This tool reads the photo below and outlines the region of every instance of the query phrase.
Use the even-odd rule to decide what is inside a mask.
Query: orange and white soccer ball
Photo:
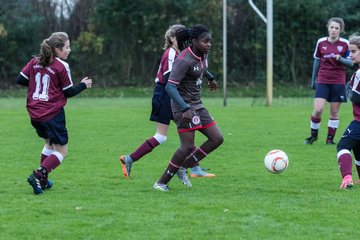
[[[284,151],[275,149],[277,150],[272,150],[266,154],[265,158],[264,159],[265,168],[270,172],[275,174],[279,174],[285,171],[287,168],[289,164],[289,160],[287,155]]]

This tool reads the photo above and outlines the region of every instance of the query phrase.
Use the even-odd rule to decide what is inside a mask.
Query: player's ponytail
[[[181,51],[188,46],[189,42],[189,36],[190,38],[189,31],[191,31],[187,28],[183,27],[183,28],[178,29],[175,34],[178,45],[179,50]]]
[[[175,35],[176,31],[182,28],[185,28],[185,26],[180,24],[176,24],[171,26],[167,29],[167,30],[164,37],[164,45],[163,49],[166,49],[172,46],[172,44],[171,37],[175,37]]]
[[[52,62],[53,56],[53,51],[49,45],[48,43],[49,41],[50,40],[46,39],[41,43],[40,48],[40,53],[38,56],[38,60],[39,64],[45,67],[46,66]]]
[[[51,63],[53,59],[56,54],[55,52],[55,48],[62,49],[64,46],[66,41],[69,40],[68,35],[64,32],[55,32],[47,39],[43,40],[43,41],[40,46],[40,52],[38,56],[37,56],[39,64],[45,67]]]

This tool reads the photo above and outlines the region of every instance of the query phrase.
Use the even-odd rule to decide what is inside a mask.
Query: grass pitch
[[[359,233],[356,222],[359,209],[360,186],[355,185],[352,191],[339,191],[341,178],[336,159],[336,147],[325,145],[328,105],[324,114],[319,140],[311,146],[303,145],[304,140],[309,134],[309,119],[312,109],[312,99],[275,99],[273,107],[265,107],[251,99],[229,99],[227,108],[222,106],[222,99],[204,99],[205,105],[216,120],[224,136],[224,144],[201,162],[202,166],[210,168],[217,177],[208,179],[192,179],[193,189],[189,190],[180,183],[176,177],[171,181],[169,194],[153,190],[152,186],[162,173],[179,143],[174,124],[169,130],[168,141],[133,165],[132,178],[128,180],[124,179],[119,161],[120,155],[130,153],[155,132],[155,125],[148,120],[151,107],[149,98],[106,98],[100,99],[80,98],[69,99],[66,111],[69,136],[69,156],[50,176],[54,183],[53,188],[36,197],[25,180],[38,165],[43,142],[31,127],[25,107],[25,99],[0,99],[1,150],[0,154],[1,184],[0,191],[0,239],[32,239],[37,238],[60,239],[299,239],[357,239]],[[289,155],[289,168],[282,175],[274,175],[265,170],[263,160],[266,153],[273,149],[282,149]],[[334,141],[338,141],[352,117],[351,104],[343,104],[340,114],[341,123]],[[196,142],[201,143],[205,138],[198,132]],[[357,181],[357,175],[354,171],[353,177]]]

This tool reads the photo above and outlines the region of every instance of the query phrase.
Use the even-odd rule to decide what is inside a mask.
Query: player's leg
[[[191,152],[194,147],[195,131],[189,131],[187,132],[179,132],[179,135],[181,144],[180,146],[173,155],[167,167],[162,175],[159,179],[154,185],[153,187],[156,189],[164,191],[166,191],[162,188],[168,188],[168,183],[177,172],[187,156],[191,154]],[[191,183],[187,182],[188,183],[187,187],[191,187]]]
[[[121,155],[120,159],[122,166],[123,173],[126,178],[130,177],[132,164],[136,161],[137,161],[150,152],[159,145],[163,143],[167,140],[167,134],[169,126],[170,125],[159,123],[157,123],[156,127],[156,131],[155,135],[149,138],[142,143],[134,152],[129,155]]]
[[[44,161],[45,159],[55,152],[54,146],[51,144],[49,139],[44,139],[45,143],[41,154],[40,162],[40,166]],[[54,183],[50,180],[46,178],[41,178],[40,181],[41,186],[43,190],[44,190],[52,188],[53,184]]]
[[[306,144],[311,144],[318,139],[318,131],[320,127],[322,113],[326,103],[326,99],[322,98],[315,98],[314,101],[314,109],[310,119],[310,123],[311,133],[310,137],[306,138],[305,143]]]
[[[160,123],[156,123],[156,131],[155,135],[146,140],[146,141],[137,148],[134,152],[130,154],[130,156],[133,161],[137,161],[138,160],[145,155],[150,152],[159,145],[163,143],[167,140],[167,136],[169,125],[167,124]]]
[[[63,160],[66,156],[68,151],[67,143],[68,141],[68,135],[66,127],[65,116],[64,110],[60,112],[60,113],[53,118],[45,122],[32,121],[32,124],[40,137],[44,138],[45,144],[47,146],[52,146],[54,150],[50,155],[43,160],[38,169],[33,172],[33,174],[28,177],[27,181],[31,185],[33,189],[35,194],[40,194],[43,192],[42,190],[49,187],[48,180],[48,174],[58,166]]]
[[[182,166],[187,168],[192,166],[200,161],[219,146],[223,143],[223,136],[215,121],[211,116],[207,109],[203,108],[198,110],[197,113],[199,115],[202,127],[199,131],[207,137],[207,140],[187,157]]]
[[[345,91],[345,85],[343,84],[332,84],[330,88],[330,94],[329,98],[330,106],[330,118],[328,124],[328,132],[326,142],[326,144],[334,144],[334,139],[336,132],[337,129],[339,125],[339,113],[340,107],[342,102],[346,102],[347,101]]]
[[[345,131],[341,139],[337,145],[337,156],[339,168],[343,179],[340,188],[345,189],[349,189],[353,186],[352,177],[352,159],[351,150],[358,144],[359,140],[355,140],[360,137],[360,123],[353,120]]]
[[[335,144],[334,141],[335,134],[340,122],[338,116],[339,111],[341,103],[339,102],[331,102],[330,105],[330,118],[328,122],[328,131],[327,135],[326,144]]]
[[[186,159],[183,164],[183,167],[187,168],[192,166],[194,163],[198,163],[200,161],[217,148],[223,143],[223,137],[221,132],[217,125],[213,125],[211,126],[200,130],[208,139],[200,146],[189,156]]]
[[[45,143],[43,148],[42,151],[40,161],[40,166],[44,160],[55,151],[54,148],[55,147],[51,144],[49,139],[45,139]]]
[[[310,120],[311,135],[307,138],[306,139],[304,143],[307,144],[311,144],[318,139],[318,133],[320,126],[322,114],[327,100],[330,93],[330,88],[329,84],[317,84],[314,101],[313,111]]]
[[[123,174],[126,178],[130,177],[131,169],[133,162],[137,161],[150,152],[155,148],[166,141],[168,132],[169,125],[172,118],[171,103],[170,99],[165,90],[165,86],[161,84],[157,83],[155,86],[152,101],[152,111],[150,116],[150,120],[156,122],[156,131],[155,135],[145,140],[135,151],[128,155],[123,155],[119,158],[122,165]]]

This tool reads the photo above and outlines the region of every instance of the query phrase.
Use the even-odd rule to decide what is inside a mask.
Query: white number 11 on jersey
[[[35,100],[48,101],[48,91],[50,83],[50,76],[47,74],[41,76],[41,73],[37,73],[35,77],[36,87],[36,88],[32,96],[33,99]],[[41,90],[41,94],[40,92]]]

